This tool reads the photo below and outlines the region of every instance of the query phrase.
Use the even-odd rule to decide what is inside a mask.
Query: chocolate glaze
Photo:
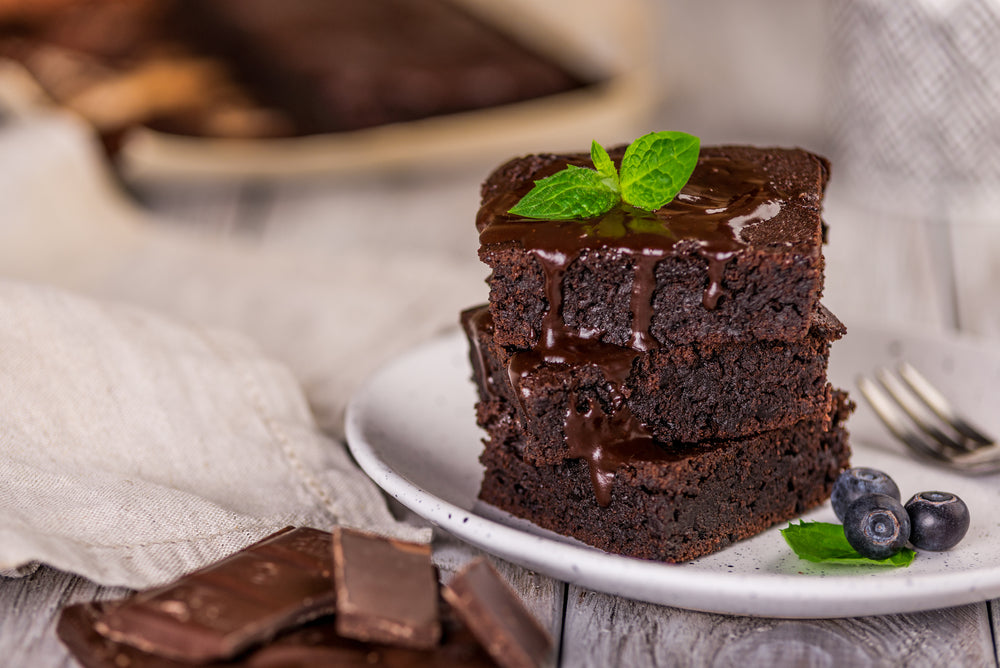
[[[644,351],[656,344],[649,334],[656,263],[682,241],[691,241],[708,265],[708,282],[703,301],[706,308],[714,309],[723,293],[722,276],[725,264],[747,245],[743,238],[744,229],[777,216],[787,195],[781,192],[762,169],[752,162],[720,157],[702,157],[690,180],[674,200],[655,212],[648,212],[622,204],[600,216],[583,220],[557,221],[529,219],[505,213],[533,187],[533,180],[494,196],[481,208],[477,221],[481,245],[515,242],[533,254],[544,272],[549,306],[543,322],[543,345],[550,348],[566,328],[561,318],[562,280],[568,267],[584,250],[616,251],[630,256],[634,267],[631,304],[632,320],[632,347]],[[585,162],[566,156],[555,158],[536,175],[536,179],[555,173],[570,164]],[[574,335],[592,339],[594,333],[576,331]]]
[[[566,418],[567,443],[573,456],[588,460],[596,499],[601,506],[609,505],[615,472],[622,464],[672,457],[631,412],[620,392],[637,354],[660,345],[650,333],[657,263],[681,242],[688,242],[707,262],[707,282],[702,301],[705,308],[714,310],[725,293],[722,282],[726,264],[747,245],[743,232],[780,214],[783,202],[790,197],[755,162],[703,153],[688,183],[673,201],[653,213],[621,204],[601,216],[583,220],[557,221],[529,219],[507,213],[534,185],[534,181],[573,165],[593,167],[586,156],[551,156],[547,163],[516,187],[484,194],[484,203],[476,220],[482,246],[516,243],[532,254],[543,271],[548,308],[542,319],[542,330],[536,348],[512,356],[508,378],[519,399],[523,390],[521,380],[543,364],[597,365],[609,382],[610,405],[603,406],[591,398],[573,397]],[[562,317],[563,278],[568,268],[583,252],[593,250],[616,252],[629,256],[633,270],[630,302],[631,332],[627,349],[598,341],[599,332],[568,328]],[[619,162],[623,148],[611,152]]]
[[[461,313],[460,320],[461,325],[470,343],[470,359],[474,367],[475,377],[483,378],[481,389],[483,399],[497,398],[498,394],[495,388],[495,382],[492,376],[488,371],[489,365],[486,361],[486,353],[481,346],[481,339],[476,332],[484,332],[493,333],[493,320],[488,308],[480,306],[467,309]]]

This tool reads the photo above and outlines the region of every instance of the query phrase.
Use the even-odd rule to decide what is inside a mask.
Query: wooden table
[[[925,612],[850,619],[792,620],[724,616],[641,603],[580,588],[501,562],[495,563],[559,643],[553,665],[572,666],[996,666],[1000,661],[996,638],[999,600]],[[236,236],[256,242],[289,246],[359,242],[406,244],[421,252],[432,248],[443,257],[461,263],[475,257],[475,238],[472,222],[479,172],[450,176],[435,185],[427,177],[387,176],[377,183],[291,185],[239,184],[227,187],[146,189],[140,195],[149,208],[215,235]],[[19,579],[0,579],[0,666],[42,668],[74,665],[52,630],[60,609],[71,602],[119,597],[125,590],[99,586],[79,577],[43,567],[33,574]],[[850,297],[863,277],[835,278],[853,256],[834,244],[828,269],[828,296],[851,309]],[[435,538],[435,555],[444,579],[475,555],[475,550],[441,533]],[[944,310],[924,300],[902,300],[890,305],[890,317],[945,322]],[[441,229],[415,228],[412,220],[401,226],[395,215],[401,205],[422,212],[423,224],[441,218]],[[907,271],[928,281],[919,264],[903,262],[896,269],[895,281],[902,285],[910,281]],[[365,223],[344,228],[328,218],[347,215],[354,207],[365,212]],[[862,235],[846,229],[838,241],[838,226],[831,220],[833,244]]]

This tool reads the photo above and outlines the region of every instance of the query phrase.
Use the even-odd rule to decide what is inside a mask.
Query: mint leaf
[[[858,564],[894,567],[908,567],[915,557],[915,552],[907,547],[885,560],[874,560],[862,556],[852,547],[845,537],[842,525],[822,522],[805,522],[800,520],[799,525],[791,524],[781,532],[787,543],[800,558],[817,563]]]
[[[605,149],[595,141],[592,141],[591,153],[591,157],[596,169],[604,178],[605,182],[616,192],[620,192],[619,178],[617,170],[613,162]]]
[[[592,218],[607,212],[622,201],[635,208],[652,211],[660,208],[672,200],[689,179],[697,162],[701,143],[697,137],[679,132],[659,132],[645,135],[636,140],[626,149],[619,173],[606,150],[597,141],[592,141],[591,156],[595,169],[567,166],[564,170],[536,182],[533,188],[508,213],[531,218],[561,220]]]
[[[647,134],[634,141],[627,149],[622,160],[620,172],[620,187],[622,199],[635,207],[652,211],[660,208],[670,202],[688,181],[697,162],[700,148],[700,139],[685,133],[667,131]]]
[[[509,212],[521,216],[554,220],[565,220],[594,217],[611,210],[620,199],[618,192],[612,189],[605,181],[605,176],[594,170],[570,165],[563,170],[536,182],[534,186]]]

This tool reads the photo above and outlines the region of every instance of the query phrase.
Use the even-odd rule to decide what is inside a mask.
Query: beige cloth
[[[327,528],[339,523],[426,540],[426,531],[396,525],[374,485],[351,463],[343,448],[318,432],[298,384],[285,367],[266,358],[242,336],[182,325],[139,309],[99,303],[38,286],[0,282],[0,464],[0,567],[11,570],[37,560],[105,583],[140,587],[169,579],[289,524]]]
[[[376,367],[423,339],[456,325],[458,310],[485,297],[484,273],[472,253],[463,267],[436,257],[379,249],[378,257],[356,247],[297,253],[279,252],[238,239],[206,239],[174,226],[155,224],[116,192],[84,127],[62,116],[9,125],[0,132],[0,274],[25,282],[0,281],[0,569],[7,575],[22,573],[37,561],[86,576],[100,583],[140,587],[162,582],[227,554],[288,523],[324,528],[340,523],[411,538],[429,539],[429,530],[395,523],[375,485],[354,465],[340,440],[343,410],[353,391]]]

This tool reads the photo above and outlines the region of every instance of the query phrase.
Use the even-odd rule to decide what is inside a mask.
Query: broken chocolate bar
[[[477,558],[459,572],[443,590],[444,598],[452,607],[459,618],[472,632],[497,663],[505,668],[536,668],[544,663],[551,654],[553,644],[549,635],[524,606],[520,600],[490,564],[485,559]]]
[[[203,668],[215,667],[278,668],[325,666],[415,668],[436,668],[442,666],[463,666],[469,668],[486,668],[495,664],[473,636],[453,619],[445,618],[444,643],[432,650],[418,650],[381,646],[343,638],[337,635],[332,618],[326,617],[279,636],[271,643],[223,663],[202,664]],[[181,668],[191,665],[143,652],[131,646],[110,640],[94,631],[94,624],[118,603],[98,603],[73,604],[62,611],[56,630],[60,639],[84,668]]]
[[[441,632],[438,616],[438,583],[429,545],[405,542],[349,529],[337,528],[333,535],[334,580],[336,585],[336,621],[338,633],[347,637],[414,648],[431,648],[438,642]]]
[[[330,533],[308,528],[287,528],[223,560],[164,586],[144,591],[108,609],[95,624],[95,629],[110,640],[131,645],[139,650],[182,661],[203,663],[231,658],[254,644],[268,640],[280,631],[334,611],[335,596],[331,576]]]

